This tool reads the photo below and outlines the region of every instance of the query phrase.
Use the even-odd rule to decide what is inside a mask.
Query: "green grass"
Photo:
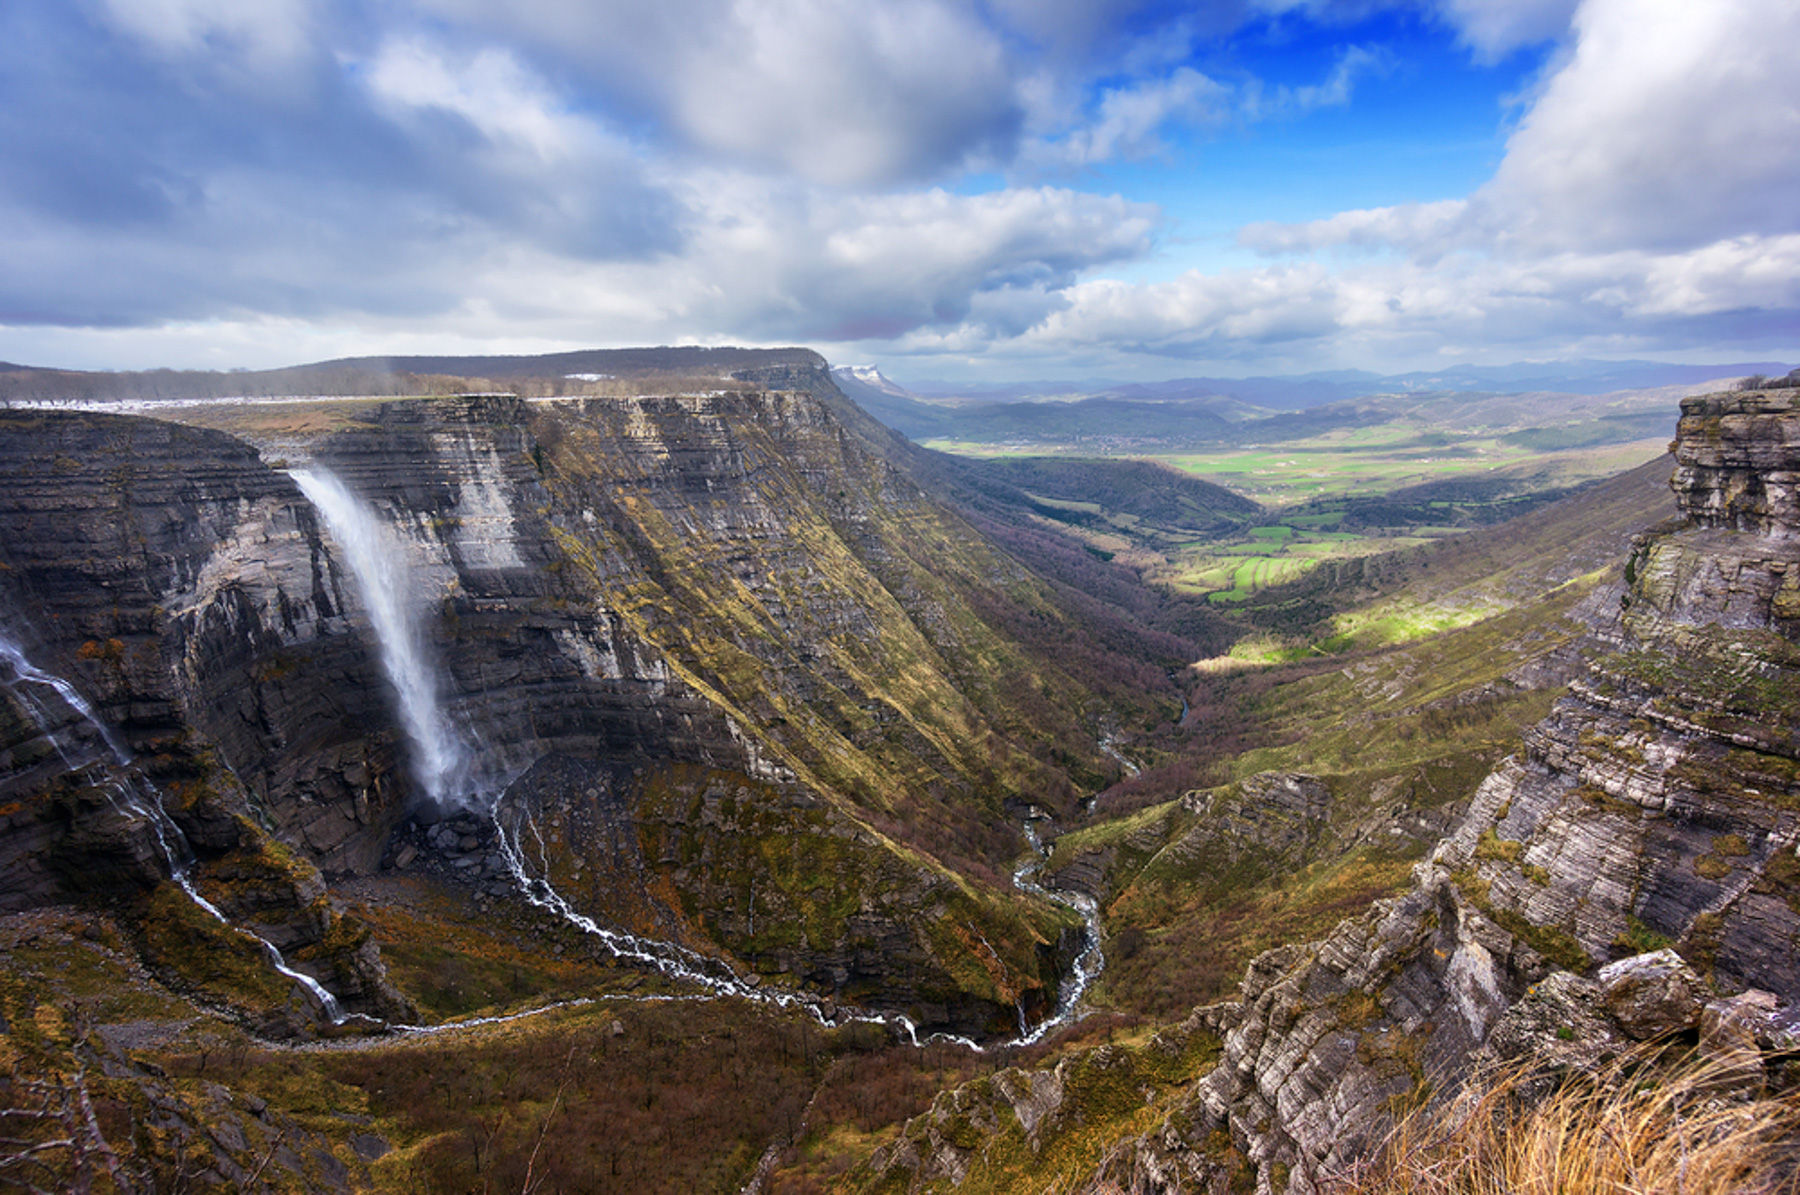
[[[1565,615],[1591,587],[1573,583],[1499,614],[1472,604],[1455,610],[1394,601],[1378,604],[1365,616],[1345,618],[1334,638],[1307,643],[1267,634],[1244,639],[1206,682],[1207,698],[1246,720],[1242,729],[1220,727],[1225,752],[1197,772],[1206,786],[1225,785],[1263,771],[1302,772],[1321,777],[1333,795],[1326,823],[1313,839],[1277,853],[1228,852],[1190,835],[1198,816],[1178,804],[1151,804],[1115,822],[1082,829],[1057,841],[1057,861],[1086,858],[1104,867],[1110,965],[1094,997],[1136,1015],[1162,1017],[1228,992],[1254,953],[1285,941],[1306,941],[1380,897],[1402,889],[1431,837],[1367,837],[1397,803],[1428,811],[1465,798],[1516,744],[1519,729],[1542,718],[1557,696],[1556,690],[1521,690],[1497,683],[1527,658],[1551,650],[1581,629]],[[1322,671],[1312,659],[1341,652],[1344,658]],[[1393,844],[1372,851],[1369,841]]]
[[[1451,447],[1425,443],[1403,424],[1387,424],[1277,445],[1246,449],[1155,454],[1154,458],[1195,476],[1225,486],[1278,510],[1321,499],[1384,496],[1406,487],[1440,480],[1476,477],[1515,480],[1524,489],[1561,486],[1615,475],[1654,455],[1663,448],[1664,438],[1560,449],[1508,442],[1503,436],[1470,436]]]
[[[1175,454],[1159,458],[1184,471],[1235,490],[1266,505],[1281,508],[1324,497],[1373,496],[1433,480],[1492,471],[1524,463],[1544,454],[1487,440],[1474,441],[1455,454],[1443,449],[1406,451],[1406,442],[1370,440],[1359,442],[1316,440],[1283,445],[1278,448]]]
[[[1215,603],[1237,603],[1264,589],[1295,580],[1323,562],[1394,550],[1427,542],[1418,536],[1366,535],[1320,529],[1322,520],[1342,520],[1342,511],[1325,516],[1306,516],[1276,525],[1252,528],[1242,540],[1223,542],[1188,541],[1165,552],[1166,564],[1149,570],[1147,579],[1167,585],[1178,592],[1207,597]]]
[[[1453,451],[1435,447],[1425,450],[1397,429],[1364,429],[1365,434],[1336,436],[1265,450],[1169,455],[1162,461],[1253,498],[1278,512],[1279,521],[1249,529],[1239,540],[1222,543],[1188,542],[1165,552],[1169,563],[1149,576],[1181,592],[1209,596],[1214,603],[1233,605],[1266,588],[1296,579],[1321,563],[1417,546],[1464,531],[1438,515],[1433,522],[1384,527],[1367,535],[1341,529],[1347,511],[1317,510],[1316,503],[1381,496],[1408,486],[1458,477],[1503,477],[1517,473],[1521,491],[1592,479],[1616,463],[1612,449],[1581,453],[1543,454],[1478,439]],[[1247,569],[1228,562],[1248,554],[1280,562]],[[1455,504],[1441,501],[1429,505],[1450,515]]]
[[[1147,581],[1228,608],[1240,606],[1265,589],[1300,578],[1323,564],[1384,553],[1454,537],[1537,494],[1616,475],[1658,454],[1666,441],[1662,438],[1567,447],[1557,440],[1511,435],[1519,418],[1553,422],[1559,412],[1512,410],[1507,401],[1486,414],[1393,398],[1379,422],[1285,442],[1194,451],[1150,443],[1124,454],[1161,463],[1260,502],[1275,516],[1227,538],[1195,539],[1193,530],[1127,516],[1078,492],[1038,501],[1044,509],[1080,517],[1065,531],[1139,570]],[[1001,443],[942,440],[928,446],[980,459],[1093,455],[1093,444],[1051,441]],[[1386,498],[1410,486],[1458,481],[1478,484],[1432,500],[1409,501],[1344,526],[1351,512],[1331,505]]]
[[[1410,602],[1396,601],[1338,616],[1331,624],[1333,633],[1320,642],[1320,648],[1332,654],[1353,648],[1379,647],[1416,641],[1444,632],[1470,626],[1501,611],[1497,606],[1473,603],[1456,606],[1415,604]]]

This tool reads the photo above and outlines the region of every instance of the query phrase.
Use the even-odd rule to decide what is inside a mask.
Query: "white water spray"
[[[114,774],[107,777],[102,788],[115,811],[147,823],[170,877],[195,904],[227,928],[255,940],[271,968],[305,989],[322,1014],[336,1025],[347,1019],[334,995],[317,980],[288,966],[277,946],[246,928],[232,924],[220,909],[198,892],[190,874],[194,857],[186,837],[164,808],[161,793],[136,767],[130,753],[99,718],[93,708],[67,680],[31,665],[19,645],[0,635],[0,659],[10,664],[14,677],[6,683],[17,694],[20,682],[49,688],[101,739],[111,757],[108,761],[136,783],[130,785]],[[28,699],[41,730],[49,737],[68,767],[86,767],[101,760],[72,760],[60,738],[50,729],[48,714],[40,702]],[[148,797],[135,789],[147,789]]]
[[[413,763],[421,787],[441,809],[459,803],[468,763],[467,753],[447,723],[438,700],[435,674],[424,645],[405,561],[406,549],[398,535],[330,473],[315,469],[294,469],[290,475],[320,515],[341,550],[375,631],[384,672],[397,693],[400,719],[415,756]]]
[[[1097,901],[1084,893],[1048,888],[1036,882],[1034,878],[1048,860],[1048,853],[1040,842],[1034,821],[1027,819],[1024,832],[1037,857],[1021,865],[1012,875],[1015,887],[1071,908],[1082,917],[1084,925],[1083,947],[1070,971],[1059,986],[1057,1003],[1049,1016],[1027,1032],[1021,1025],[1021,1036],[1013,1045],[1032,1045],[1052,1030],[1074,1019],[1083,996],[1104,968]]]

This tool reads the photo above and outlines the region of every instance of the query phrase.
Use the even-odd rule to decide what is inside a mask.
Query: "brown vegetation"
[[[1728,1097],[1743,1081],[1729,1066],[1692,1057],[1669,1064],[1648,1053],[1632,1055],[1591,1076],[1570,1079],[1545,1095],[1547,1079],[1528,1065],[1501,1071],[1472,1086],[1451,1109],[1422,1109],[1403,1120],[1373,1157],[1322,1184],[1328,1195],[1547,1195],[1578,1192],[1677,1193],[1800,1191],[1800,1101],[1792,1096],[1744,1100]]]

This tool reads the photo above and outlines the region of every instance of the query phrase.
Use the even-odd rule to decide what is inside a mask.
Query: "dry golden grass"
[[[1454,1108],[1422,1110],[1404,1119],[1372,1158],[1321,1184],[1327,1195],[1713,1195],[1773,1195],[1800,1191],[1800,1097],[1726,1100],[1721,1094],[1735,1086],[1731,1068],[1690,1058],[1670,1066],[1639,1054],[1611,1066],[1595,1077],[1568,1081],[1547,1094],[1540,1093],[1541,1073],[1528,1067],[1501,1072],[1468,1091]]]

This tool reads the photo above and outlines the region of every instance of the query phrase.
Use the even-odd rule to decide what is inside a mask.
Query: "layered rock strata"
[[[1444,1096],[1505,1015],[1533,985],[1560,971],[1589,972],[1596,966],[1669,941],[1721,992],[1764,989],[1788,1005],[1800,1000],[1800,864],[1800,754],[1792,695],[1800,692],[1800,654],[1780,597],[1791,570],[1800,570],[1790,492],[1800,457],[1800,410],[1791,394],[1750,392],[1684,402],[1673,483],[1685,523],[1645,535],[1605,599],[1621,610],[1617,620],[1596,618],[1600,654],[1548,718],[1526,733],[1524,748],[1483,783],[1464,822],[1417,871],[1414,890],[1314,944],[1261,957],[1244,983],[1243,999],[1208,1013],[1225,1038],[1225,1063],[1197,1086],[1188,1110],[1117,1165],[1150,1190],[1197,1183],[1210,1172],[1199,1142],[1223,1128],[1258,1167],[1261,1189],[1285,1173],[1289,1191],[1304,1191],[1365,1149],[1407,1102]]]
[[[173,866],[195,865],[195,879],[228,917],[309,958],[304,965],[370,1012],[405,1014],[407,1004],[385,984],[378,960],[354,931],[340,932],[316,869],[275,849],[225,747],[234,735],[307,741],[333,737],[332,727],[386,722],[361,643],[330,624],[334,607],[323,585],[322,553],[310,510],[286,478],[263,465],[252,448],[225,435],[137,418],[7,411],[0,415],[0,466],[11,480],[0,495],[0,615],[7,636],[38,669],[65,679],[92,717],[38,679],[6,678],[6,833],[0,836],[0,906],[14,910],[71,899],[121,899],[153,911]],[[251,707],[232,719],[209,716],[206,696],[271,665],[282,648],[343,685],[301,687],[278,729]],[[398,808],[384,777],[391,767],[391,744],[377,734],[356,753],[377,805]],[[221,939],[256,958],[253,942]],[[214,647],[195,656],[194,643],[211,638]]]
[[[5,555],[0,594],[32,651],[75,683],[162,785],[204,868],[220,867],[248,830],[273,833],[330,876],[372,874],[401,860],[393,835],[418,809],[418,787],[357,579],[285,467],[330,471],[393,532],[431,656],[440,663],[443,712],[473,757],[460,798],[483,807],[546,758],[579,764],[519,789],[538,815],[575,827],[624,800],[604,835],[572,834],[548,868],[619,877],[611,886],[585,884],[588,914],[732,953],[741,964],[972,1031],[1009,1030],[1054,992],[1073,918],[1013,894],[1001,870],[1020,845],[1011,812],[1026,797],[1067,800],[1069,780],[1042,760],[1053,752],[1082,774],[1106,775],[1077,678],[1020,648],[971,605],[971,593],[1031,606],[1037,619],[1062,617],[1027,571],[983,543],[848,429],[818,392],[823,369],[789,363],[803,387],[534,403],[491,396],[223,413],[240,436],[123,416],[8,412],[0,460],[19,480],[0,500]],[[25,904],[67,897],[41,863],[99,822],[34,799],[0,849],[0,873],[17,876]],[[13,718],[16,790],[43,787],[29,719]],[[686,787],[699,774],[746,796],[745,814],[725,817]],[[485,865],[444,872],[491,888],[502,876]],[[767,854],[773,841],[811,845],[787,863]],[[798,938],[769,937],[783,918],[803,923]]]

